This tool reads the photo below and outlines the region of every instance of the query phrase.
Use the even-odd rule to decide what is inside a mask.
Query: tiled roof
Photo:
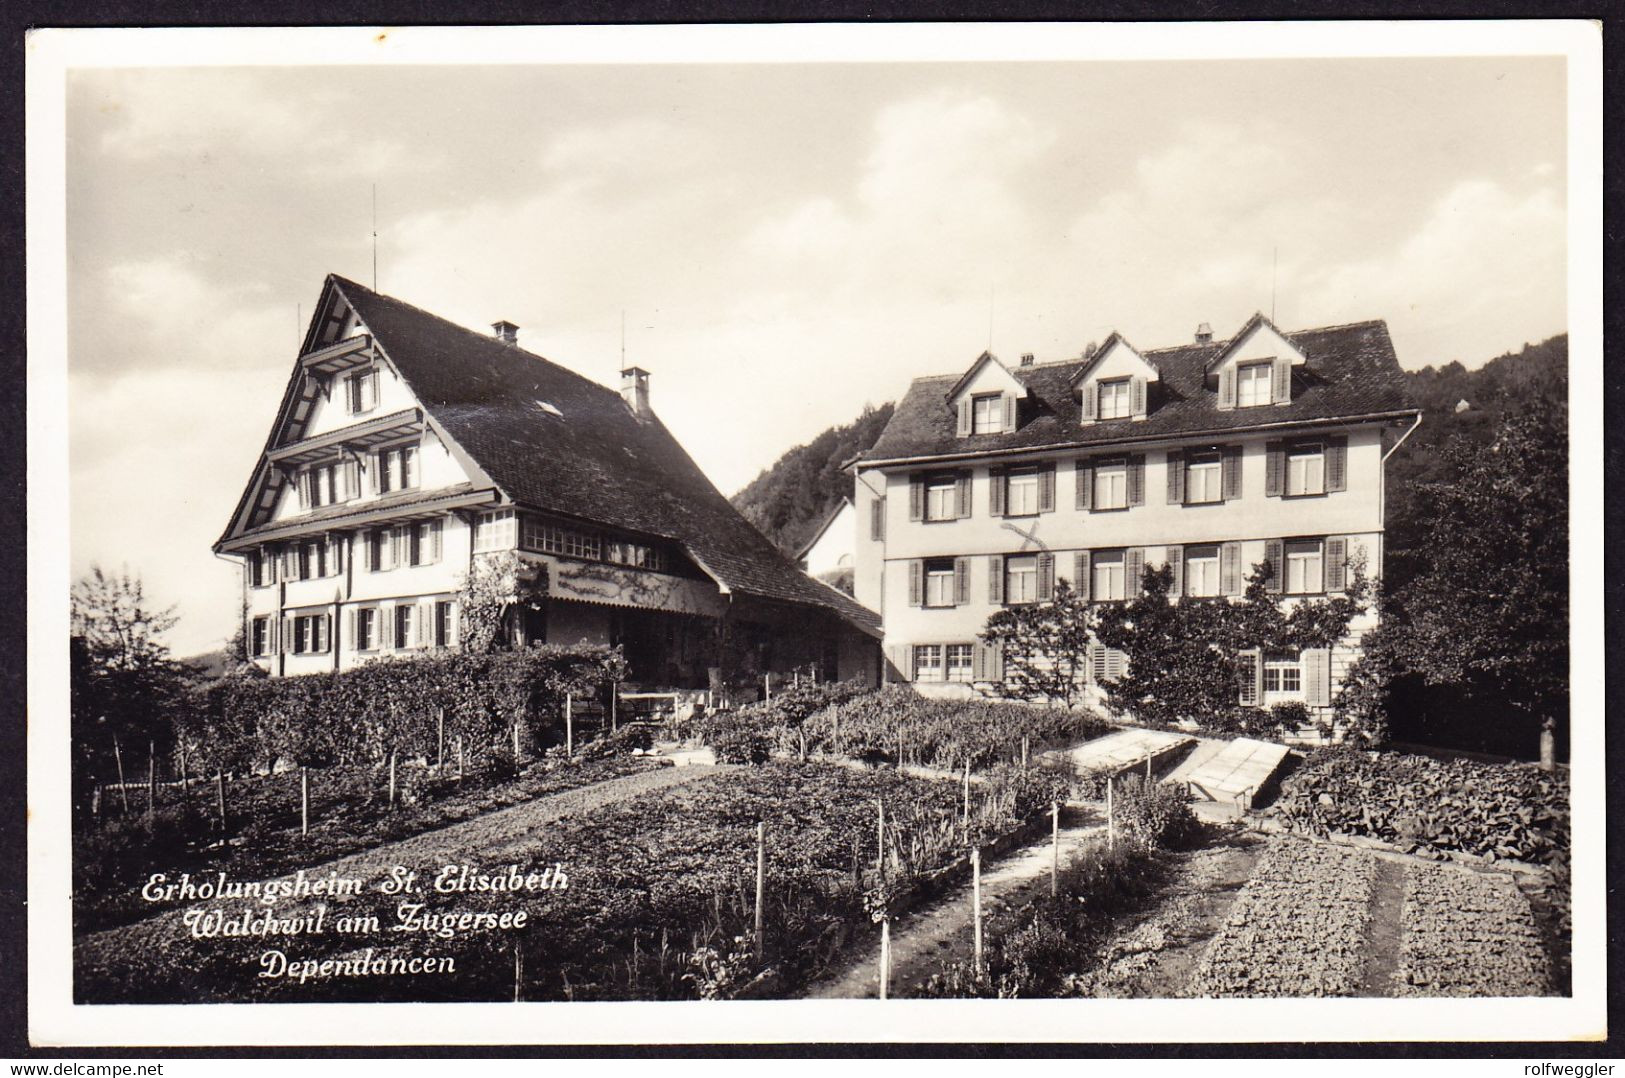
[[[351,305],[430,416],[517,504],[675,541],[727,590],[766,599],[819,606],[871,632],[879,631],[877,614],[802,573],[727,502],[656,416],[638,420],[616,392],[514,345],[468,329],[336,275],[329,279]]]
[[[1216,393],[1204,386],[1204,366],[1230,344],[1224,340],[1141,352],[1159,370],[1160,380],[1148,387],[1148,417],[1142,421],[1116,420],[1084,424],[1072,379],[1089,361],[1080,359],[1015,368],[1011,373],[1030,389],[1018,431],[960,437],[946,396],[961,376],[950,374],[915,379],[876,443],[861,459],[872,461],[1115,443],[1135,439],[1213,434],[1267,424],[1320,421],[1414,411],[1385,323],[1371,321],[1283,334],[1306,354],[1306,364],[1294,370],[1293,400],[1288,404],[1259,408],[1217,409]]]

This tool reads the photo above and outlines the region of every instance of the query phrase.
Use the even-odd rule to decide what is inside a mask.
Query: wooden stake
[[[93,817],[100,817],[101,805],[103,794],[103,785],[98,783],[94,786],[91,804],[91,810]]]
[[[437,768],[443,768],[445,761],[445,712],[443,707],[437,707]]]
[[[301,821],[301,835],[308,835],[309,813],[309,788],[308,767],[301,765],[300,773]]]
[[[972,846],[971,859],[973,874],[973,915],[974,937],[974,968],[978,977],[981,975],[983,956],[981,881],[979,848]]]
[[[217,807],[221,831],[223,835],[227,829],[227,819],[225,793],[225,782],[222,769],[217,769]]]
[[[149,769],[147,787],[147,805],[146,809],[147,825],[149,832],[153,827],[155,815],[156,783],[155,758],[155,743],[149,739]]]
[[[465,763],[463,739],[460,734],[456,738],[457,764],[457,778],[460,783],[463,778],[465,773]]]
[[[397,779],[396,772],[397,754],[392,748],[389,759],[389,775],[388,798],[390,808],[394,807],[396,799]]]
[[[115,734],[114,740],[115,760],[124,815],[128,815],[129,811],[128,797],[125,774],[122,763],[122,754],[119,740]]]
[[[757,829],[757,862],[754,921],[756,958],[759,963],[762,959],[764,947],[764,911],[766,855],[765,850],[765,821],[759,821]]]
[[[1051,891],[1052,897],[1058,894],[1059,831],[1059,802],[1052,802],[1052,860]]]
[[[565,717],[567,741],[567,758],[573,758],[573,694],[567,694],[565,705]]]
[[[1148,792],[1152,781],[1152,755],[1148,753],[1146,760],[1146,784]]]
[[[884,882],[885,876],[885,817],[883,800],[877,800],[878,815],[877,820],[877,868],[880,879]]]
[[[1021,766],[1024,771],[1029,767],[1029,736],[1024,734],[1022,738],[1021,747]]]
[[[612,682],[611,687],[610,709],[611,713],[611,728],[612,734],[618,731],[618,682]]]
[[[883,1000],[887,999],[889,994],[890,960],[889,917],[882,919],[879,998]]]
[[[518,770],[520,763],[520,732],[517,720],[512,727],[512,745],[514,766]]]
[[[963,788],[963,815],[964,825],[968,833],[970,810],[970,787],[969,783],[970,763],[967,757],[964,765]]]
[[[1109,849],[1115,850],[1115,823],[1113,797],[1113,776],[1108,774],[1107,779],[1106,804],[1108,821],[1108,845]]]
[[[521,989],[522,985],[522,952],[518,941],[516,940],[514,946],[514,1002],[520,1002],[522,997]]]

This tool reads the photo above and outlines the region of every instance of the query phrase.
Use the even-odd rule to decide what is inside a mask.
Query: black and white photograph
[[[1251,1040],[1314,1040],[1584,1040],[1604,1037],[1601,678],[1601,595],[1570,580],[1601,553],[1600,37],[1588,23],[1550,23],[190,30],[37,31],[30,60],[30,812],[31,1035],[41,1044]]]

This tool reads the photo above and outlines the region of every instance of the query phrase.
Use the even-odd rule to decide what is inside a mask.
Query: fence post
[[[518,722],[516,719],[512,727],[512,742],[513,758],[515,769],[518,770],[520,765],[520,734]]]
[[[93,788],[91,804],[92,817],[99,817],[101,813],[101,804],[103,792],[103,784],[97,783]]]
[[[301,824],[301,835],[308,835],[309,805],[309,792],[308,767],[302,765],[300,769]]]
[[[396,777],[397,755],[393,748],[389,757],[389,777],[388,798],[389,808],[393,808],[395,804],[397,783]]]
[[[1106,779],[1107,788],[1106,793],[1107,822],[1108,826],[1108,850],[1115,850],[1115,823],[1113,797],[1114,777],[1108,772]]]
[[[963,782],[963,820],[968,838],[970,808],[970,787],[969,783],[970,765],[968,757],[964,763]]]
[[[222,769],[217,769],[217,807],[222,835],[227,831],[227,819],[225,793],[225,782]]]
[[[759,821],[757,829],[757,862],[754,921],[756,958],[760,962],[764,952],[764,907],[765,885],[765,821]]]
[[[149,739],[149,768],[147,786],[147,806],[146,813],[148,830],[151,831],[154,825],[155,817],[156,782],[155,757],[155,743]]]
[[[882,799],[877,799],[877,869],[881,882],[885,880],[885,822],[884,803]]]
[[[1029,751],[1029,736],[1025,734],[1022,736],[1021,751],[1021,766],[1024,771],[1028,768],[1030,756]]]
[[[445,735],[445,721],[444,706],[437,707],[437,768],[443,769],[445,761],[444,747]]]
[[[972,846],[971,856],[973,879],[973,914],[974,936],[974,968],[977,978],[981,978],[983,957],[981,881],[979,848]]]
[[[1052,802],[1052,860],[1051,891],[1052,897],[1058,894],[1059,829],[1059,802]]]
[[[1148,792],[1152,781],[1152,754],[1148,752],[1146,759],[1146,784]]]
[[[514,945],[514,1002],[521,1002],[522,972],[522,953],[519,941],[516,937]]]
[[[573,758],[573,694],[567,693],[565,704],[565,718],[567,742],[567,758]]]
[[[889,989],[890,965],[889,917],[885,917],[882,920],[879,997],[882,1001],[888,998]]]
[[[457,778],[460,783],[463,778],[465,773],[465,764],[463,738],[460,734],[456,738],[457,764]]]
[[[618,732],[618,681],[611,681],[610,707],[611,725],[611,734]]]
[[[129,811],[128,796],[125,773],[123,768],[121,746],[118,738],[115,734],[114,739],[115,760],[120,790],[123,813],[128,816]]]

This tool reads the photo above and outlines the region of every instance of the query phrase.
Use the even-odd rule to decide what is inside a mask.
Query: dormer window
[[[1237,407],[1243,407],[1272,404],[1271,380],[1273,363],[1269,360],[1244,364],[1237,366]]]
[[[1005,412],[1002,394],[982,394],[972,398],[972,434],[998,433],[1004,429]]]
[[[1097,383],[1098,403],[1097,417],[1101,420],[1131,417],[1132,411],[1130,378],[1119,378]]]

